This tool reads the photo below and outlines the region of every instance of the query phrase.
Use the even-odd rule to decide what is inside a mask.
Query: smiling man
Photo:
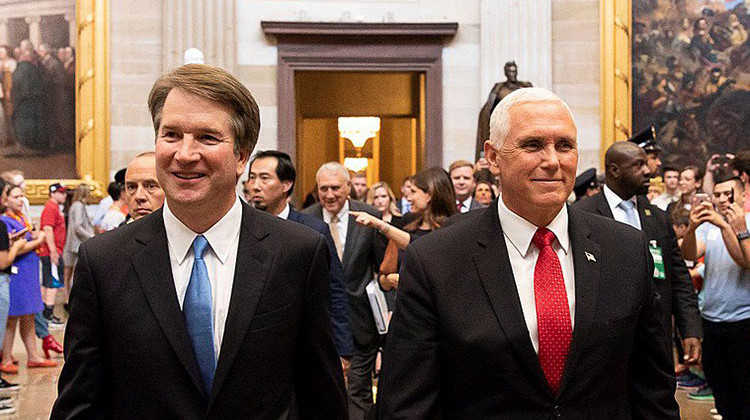
[[[556,94],[541,88],[524,88],[507,95],[493,111],[485,154],[493,170],[498,171],[503,188],[502,196],[469,222],[459,222],[419,239],[407,249],[395,312],[389,328],[378,394],[380,418],[547,418],[679,419],[672,365],[663,345],[663,331],[655,305],[651,263],[646,241],[638,231],[617,222],[569,208],[565,203],[573,188],[578,158],[576,125],[568,107]]]
[[[167,197],[163,207],[140,221],[88,240],[80,249],[66,338],[66,363],[59,380],[59,393],[51,418],[170,418],[193,419],[244,418],[346,418],[346,400],[342,374],[332,337],[329,309],[328,251],[325,239],[320,234],[244,205],[234,190],[257,141],[260,124],[258,106],[249,91],[235,78],[217,67],[195,64],[182,66],[156,80],[148,100],[156,135],[156,175]]]
[[[356,223],[349,213],[350,211],[366,212],[380,218],[380,214],[375,208],[360,201],[350,199],[350,174],[347,168],[337,162],[328,162],[321,166],[317,172],[316,177],[320,202],[303,210],[303,213],[313,216],[328,224],[338,254],[343,265],[345,281],[349,302],[350,325],[353,338],[353,353],[348,377],[349,393],[349,415],[352,420],[362,420],[373,406],[372,377],[375,368],[375,361],[381,342],[381,338],[376,327],[366,290],[382,260],[386,242],[377,231]]]

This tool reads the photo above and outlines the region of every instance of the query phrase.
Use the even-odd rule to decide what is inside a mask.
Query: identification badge
[[[18,267],[16,266],[12,266],[11,269],[11,274],[17,275],[19,272]]]
[[[664,280],[665,278],[665,267],[664,265],[662,248],[657,246],[656,245],[656,240],[651,240],[649,246],[649,250],[652,256],[654,264],[654,271],[653,276],[655,279]]]

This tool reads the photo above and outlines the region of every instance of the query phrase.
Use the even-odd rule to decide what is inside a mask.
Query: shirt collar
[[[470,208],[472,200],[472,196],[468,196],[465,200],[462,201],[456,200],[456,203],[458,206],[459,202],[462,206],[462,208]]]
[[[637,208],[637,198],[635,195],[627,200],[624,200],[612,190],[605,184],[603,189],[605,197],[611,210],[613,210],[618,207],[621,203],[625,201],[629,201],[633,203],[635,208]]]
[[[276,216],[282,219],[287,220],[289,216],[290,212],[290,206],[287,201],[284,209]]]
[[[338,217],[339,221],[345,220],[345,216],[347,216],[349,211],[349,200],[347,199],[342,207],[338,213]],[[333,218],[333,214],[324,208],[322,208],[324,221],[329,224],[332,218]]]
[[[528,253],[534,235],[539,228],[507,208],[503,201],[501,196],[498,200],[498,213],[504,235],[507,237],[519,253],[525,257]],[[568,217],[567,206],[565,204],[555,217],[546,227],[555,234],[557,240],[565,254],[568,254],[570,244],[568,230]]]
[[[239,196],[236,196],[234,204],[226,214],[202,235],[207,239],[209,246],[223,265],[229,255],[233,241],[239,235],[242,217],[242,209]],[[193,242],[197,234],[184,225],[170,210],[166,199],[163,206],[163,218],[169,246],[174,250],[178,264],[182,264],[192,247]]]

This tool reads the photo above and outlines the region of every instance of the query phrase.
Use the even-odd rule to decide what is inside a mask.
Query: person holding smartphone
[[[712,385],[717,411],[726,419],[750,418],[750,339],[750,283],[750,232],[750,217],[738,203],[743,202],[745,193],[743,182],[731,172],[719,170],[714,176],[715,181],[710,202],[697,193],[690,214],[690,222],[681,247],[686,258],[694,260],[705,256],[705,270],[701,313],[704,333],[703,350],[703,365],[707,381]]]

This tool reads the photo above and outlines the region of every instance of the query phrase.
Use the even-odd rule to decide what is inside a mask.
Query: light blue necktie
[[[626,215],[626,219],[625,223],[629,224],[637,229],[641,229],[638,222],[638,217],[635,211],[635,205],[631,200],[626,200],[621,202],[618,206],[624,211]]]
[[[197,363],[207,394],[210,394],[216,367],[216,362],[214,350],[212,304],[211,287],[206,265],[203,256],[209,244],[203,235],[198,235],[193,242],[194,261],[188,286],[183,305],[183,313]]]

